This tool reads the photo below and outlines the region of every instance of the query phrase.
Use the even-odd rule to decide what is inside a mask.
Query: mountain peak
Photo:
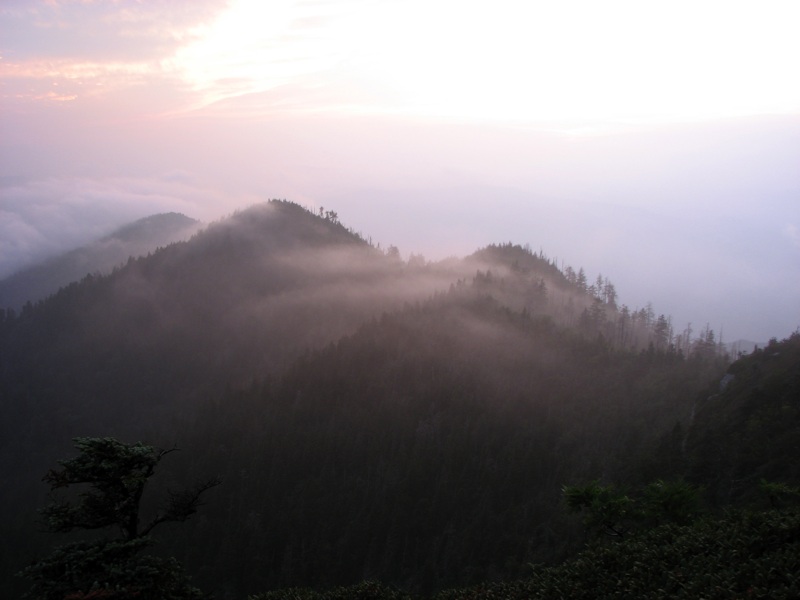
[[[182,232],[192,227],[200,226],[200,222],[181,213],[169,212],[148,216],[123,226],[101,240],[105,241],[118,240],[128,242],[140,243],[146,240],[154,240],[163,244],[163,240],[173,237],[176,232]]]
[[[210,230],[219,227],[237,231],[238,235],[245,237],[249,235],[270,236],[282,243],[298,243],[315,246],[334,242],[366,243],[361,237],[342,225],[336,212],[319,209],[319,214],[291,201],[273,199],[266,202],[259,203],[237,212],[229,219],[216,224]]]

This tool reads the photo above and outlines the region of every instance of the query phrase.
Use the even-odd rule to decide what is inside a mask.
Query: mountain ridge
[[[199,221],[178,213],[162,213],[143,218],[123,226],[112,233],[96,241],[55,256],[11,274],[0,282],[0,307],[19,311],[26,302],[35,303],[56,292],[60,288],[89,274],[106,274],[132,256],[136,257],[151,252],[157,248],[187,238],[202,225]]]
[[[341,224],[334,212],[316,214],[288,201],[270,201],[213,223],[190,238],[129,261],[109,275],[88,276],[12,317],[0,318],[0,471],[6,474],[8,493],[0,501],[0,533],[24,555],[38,552],[42,542],[29,536],[40,486],[31,473],[44,473],[53,460],[69,451],[71,436],[114,436],[185,448],[156,486],[184,482],[203,470],[223,476],[225,483],[209,500],[208,515],[180,541],[166,539],[164,547],[197,573],[202,585],[234,597],[290,585],[350,584],[368,575],[412,589],[425,590],[521,574],[529,561],[555,560],[580,545],[581,535],[559,509],[561,485],[578,480],[639,481],[666,461],[658,448],[670,448],[671,431],[688,429],[697,394],[722,378],[728,365],[708,331],[687,346],[671,333],[667,317],[621,304],[612,283],[599,276],[591,284],[582,269],[560,269],[541,252],[510,243],[488,246],[463,259],[429,262],[418,256],[403,262],[395,249],[382,250]]]

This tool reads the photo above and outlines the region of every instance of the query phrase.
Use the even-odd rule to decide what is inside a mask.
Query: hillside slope
[[[198,221],[177,213],[166,213],[140,219],[91,244],[73,250],[13,274],[0,281],[0,308],[19,311],[27,301],[34,303],[56,292],[60,288],[89,274],[110,273],[113,268],[125,262],[130,256],[137,257],[174,242],[186,239],[201,225]]]
[[[686,473],[688,478],[701,482],[707,487],[714,502],[722,505],[749,501],[758,491],[760,480],[800,485],[800,465],[797,460],[800,443],[800,333],[796,332],[783,341],[771,340],[768,345],[734,362],[719,387],[706,397],[699,398],[693,423],[688,436],[686,451]]]
[[[129,262],[108,276],[89,276],[0,324],[0,467],[7,492],[0,500],[0,534],[12,549],[1,561],[10,570],[51,542],[31,535],[42,490],[38,479],[57,458],[69,455],[73,436],[108,436],[185,449],[155,484],[169,489],[207,473],[224,476],[225,483],[211,495],[202,518],[160,548],[181,558],[204,588],[235,597],[279,586],[345,584],[370,576],[420,591],[518,574],[529,560],[553,560],[578,544],[581,536],[560,517],[560,485],[586,479],[637,480],[638,464],[676,423],[687,428],[696,391],[721,378],[725,368],[706,339],[688,361],[671,339],[665,317],[619,305],[612,284],[601,278],[589,286],[583,271],[560,270],[542,255],[512,244],[489,246],[466,258],[430,263],[418,258],[404,262],[393,252],[383,252],[343,226],[333,213],[317,215],[289,202],[271,201],[214,224],[190,239]]]
[[[210,500],[203,526],[194,530],[180,557],[189,564],[204,564],[201,580],[242,594],[289,586],[348,584],[368,577],[417,591],[523,574],[529,562],[552,561],[581,545],[582,536],[563,515],[560,489],[565,483],[600,478],[616,481],[637,480],[637,463],[651,450],[652,444],[679,421],[688,419],[695,390],[722,376],[719,366],[667,356],[617,352],[555,325],[546,317],[529,316],[500,304],[482,280],[467,283],[428,302],[365,324],[357,333],[298,361],[282,375],[204,406],[186,440],[197,449],[191,465],[203,465],[224,476],[226,488]],[[243,519],[232,522],[225,515],[232,504]],[[201,543],[205,538],[219,541],[214,547]]]

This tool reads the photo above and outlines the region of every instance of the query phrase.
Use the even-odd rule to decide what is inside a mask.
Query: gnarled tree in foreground
[[[121,600],[186,600],[204,598],[203,593],[191,586],[177,559],[141,554],[152,542],[149,533],[162,522],[183,522],[196,512],[204,492],[221,482],[214,478],[177,493],[170,492],[163,509],[147,522],[141,522],[140,507],[146,483],[162,459],[177,448],[162,450],[139,443],[129,445],[112,438],[75,438],[74,443],[80,453],[77,457],[59,462],[60,468],[49,471],[43,479],[50,487],[55,500],[42,510],[47,528],[54,532],[69,532],[75,530],[118,530],[118,536],[71,543],[59,547],[49,556],[33,564],[22,572],[34,583],[25,598],[39,600],[82,600],[86,599]],[[72,486],[85,487],[75,500],[54,497],[57,491]]]

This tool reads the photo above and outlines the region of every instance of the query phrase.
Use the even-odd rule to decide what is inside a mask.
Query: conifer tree
[[[75,501],[58,497],[41,511],[48,530],[54,532],[118,529],[118,536],[70,543],[59,547],[49,556],[29,566],[22,574],[34,582],[25,598],[40,600],[86,599],[123,600],[134,598],[141,600],[191,600],[205,598],[199,590],[191,586],[179,563],[173,558],[163,558],[140,553],[153,542],[148,534],[159,524],[166,522],[184,521],[197,511],[203,492],[221,483],[216,478],[200,483],[189,489],[170,494],[164,508],[148,522],[141,524],[140,506],[146,484],[161,460],[176,449],[162,450],[139,443],[129,445],[112,438],[75,438],[74,443],[80,453],[77,457],[59,462],[61,468],[50,470],[43,479],[51,487],[51,493],[72,486],[82,486],[82,490]]]

